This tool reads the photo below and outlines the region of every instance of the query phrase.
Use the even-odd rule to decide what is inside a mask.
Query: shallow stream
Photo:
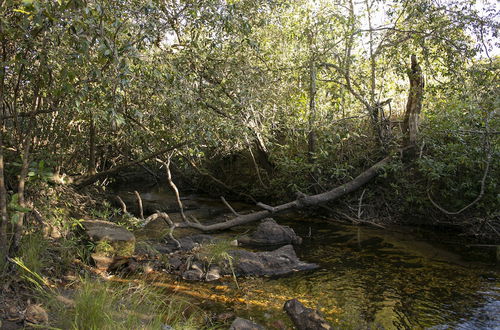
[[[468,248],[458,242],[457,237],[443,233],[438,234],[415,229],[401,227],[386,229],[342,225],[318,219],[302,218],[298,215],[287,215],[277,218],[278,222],[292,227],[304,240],[303,244],[295,247],[297,254],[303,261],[317,263],[320,267],[314,271],[302,272],[279,278],[238,279],[238,288],[230,278],[214,283],[193,283],[167,278],[156,278],[155,282],[177,292],[193,297],[204,308],[217,313],[232,311],[238,316],[250,318],[272,329],[289,322],[281,308],[285,301],[292,298],[297,298],[307,305],[321,310],[328,320],[344,328],[362,329],[371,328],[400,329],[500,329],[500,274],[493,251]],[[191,197],[202,209],[219,210],[224,206],[217,201]],[[172,198],[163,193],[150,191],[142,197],[148,199]],[[235,236],[252,227],[251,226],[224,233],[229,237]]]

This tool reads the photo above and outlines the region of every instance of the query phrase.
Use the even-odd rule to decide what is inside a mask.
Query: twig
[[[123,215],[124,214],[125,214],[129,213],[127,211],[127,207],[125,203],[122,198],[118,195],[117,194],[116,198],[119,202],[121,206],[122,210]]]
[[[168,182],[176,197],[176,200],[179,207],[180,213],[182,218],[185,223],[189,223],[190,222],[188,218],[186,216],[184,212],[184,208],[182,203],[178,189],[174,182],[172,181],[172,177],[170,169],[171,158],[173,155],[173,153],[170,153],[167,158],[167,162],[164,161],[158,158],[156,158],[156,162],[157,161],[164,165],[166,169],[167,179]]]
[[[487,177],[489,172],[490,166],[492,159],[492,153],[489,137],[489,122],[493,116],[497,113],[498,110],[493,110],[495,111],[490,112],[485,122],[485,143],[484,147],[487,154],[486,157],[486,164],[484,172],[481,181],[481,186],[480,191],[477,197],[470,203],[457,211],[449,211],[445,209],[439,205],[431,198],[429,190],[427,190],[427,195],[430,202],[438,209],[442,212],[448,215],[457,215],[461,213],[477,203],[483,197],[485,190],[485,185]]]
[[[143,206],[142,199],[138,191],[134,191],[134,193],[137,199],[139,208],[140,219],[143,220],[144,220]]]
[[[168,214],[165,212],[161,212],[157,211],[157,212],[151,215],[146,219],[145,224],[149,223],[151,221],[155,220],[159,218],[163,219],[165,222],[169,227],[168,237],[175,243],[178,249],[182,246],[181,245],[179,241],[172,235],[174,231],[177,226],[170,218]]]
[[[260,202],[259,203],[255,204],[259,207],[272,213],[275,213],[276,212],[276,208],[265,204]]]
[[[234,209],[226,200],[222,195],[221,197],[220,197],[222,201],[225,205],[225,206],[229,208],[229,209],[235,216],[239,216],[239,215]]]
[[[366,189],[363,189],[363,191],[359,199],[358,208],[357,216],[359,220],[360,218],[361,220],[361,216],[363,213],[362,206],[362,202],[364,195],[366,191]]]
[[[251,147],[249,147],[249,151],[253,162],[258,179],[260,183],[263,188],[268,188],[264,183],[260,174],[259,166],[258,165],[255,158]]]

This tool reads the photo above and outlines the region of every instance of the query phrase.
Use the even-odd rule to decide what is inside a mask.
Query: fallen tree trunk
[[[329,191],[315,195],[307,196],[301,193],[296,200],[273,207],[260,203],[256,204],[264,210],[242,215],[237,215],[232,219],[228,221],[214,224],[206,225],[197,222],[185,221],[181,223],[174,224],[175,227],[187,228],[193,228],[205,232],[224,230],[237,226],[257,221],[278,213],[293,209],[298,209],[306,207],[315,206],[335,200],[345,195],[358,189],[368,183],[379,174],[381,169],[392,160],[393,156],[387,156],[349,182]],[[168,166],[166,171],[169,171]],[[169,182],[170,186],[173,183]]]

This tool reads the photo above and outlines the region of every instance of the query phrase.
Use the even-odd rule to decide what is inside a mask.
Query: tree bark
[[[7,193],[5,185],[4,172],[3,142],[3,136],[5,132],[3,122],[0,127],[0,250],[6,252],[7,252],[8,248],[8,243],[7,234],[8,224],[7,201]],[[3,101],[1,95],[0,97],[0,101]]]
[[[8,246],[7,232],[8,226],[7,199],[7,193],[5,184],[4,169],[4,153],[3,138],[5,133],[5,129],[4,120],[0,118],[0,250],[7,254]],[[0,70],[0,108],[2,111],[2,116],[5,112],[4,96],[5,78],[5,67],[3,64]],[[5,40],[2,40],[2,60],[5,64],[7,57],[5,44]],[[1,30],[1,24],[0,27]]]
[[[315,126],[316,118],[316,98],[317,88],[316,84],[317,72],[316,66],[313,57],[310,61],[310,66],[309,70],[310,75],[309,98],[309,118],[308,122],[309,126],[308,141],[308,160],[311,165],[314,161],[313,157],[316,150],[317,139]]]
[[[28,174],[29,168],[29,162],[31,147],[31,126],[30,131],[26,137],[23,148],[22,161],[22,165],[19,177],[17,194],[18,196],[18,202],[19,206],[23,208],[26,207],[25,196],[25,191],[26,179]],[[20,244],[22,236],[24,225],[24,220],[25,214],[22,212],[18,212],[17,216],[17,220],[14,226],[14,237],[11,248],[10,246],[11,251],[16,251]]]
[[[96,172],[96,134],[95,123],[91,113],[91,117],[89,123],[89,154],[88,171],[89,175],[94,175]]]
[[[403,133],[405,134],[406,144],[409,145],[415,145],[417,140],[418,132],[419,115],[421,111],[422,107],[424,84],[424,79],[421,68],[417,60],[416,55],[411,55],[411,67],[408,72],[408,76],[410,81],[410,87],[406,109],[405,117],[403,123]]]

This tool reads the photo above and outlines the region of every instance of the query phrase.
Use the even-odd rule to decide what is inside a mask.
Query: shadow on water
[[[403,227],[394,231],[364,227],[346,226],[290,215],[279,217],[280,223],[291,226],[304,240],[302,245],[296,247],[297,253],[302,260],[319,264],[319,269],[278,278],[254,279],[239,279],[239,290],[228,280],[222,283],[195,283],[177,282],[181,290],[200,300],[205,307],[217,312],[232,310],[239,316],[252,318],[272,328],[273,320],[287,320],[281,308],[287,299],[297,298],[307,305],[320,309],[328,320],[344,328],[360,329],[369,328],[402,329],[500,329],[500,288],[498,279],[499,271],[493,262],[477,261],[477,255],[460,246],[443,244],[451,237],[430,232],[410,233]],[[198,204],[213,207],[221,207],[218,201],[193,197]],[[247,228],[231,231],[236,235]]]

